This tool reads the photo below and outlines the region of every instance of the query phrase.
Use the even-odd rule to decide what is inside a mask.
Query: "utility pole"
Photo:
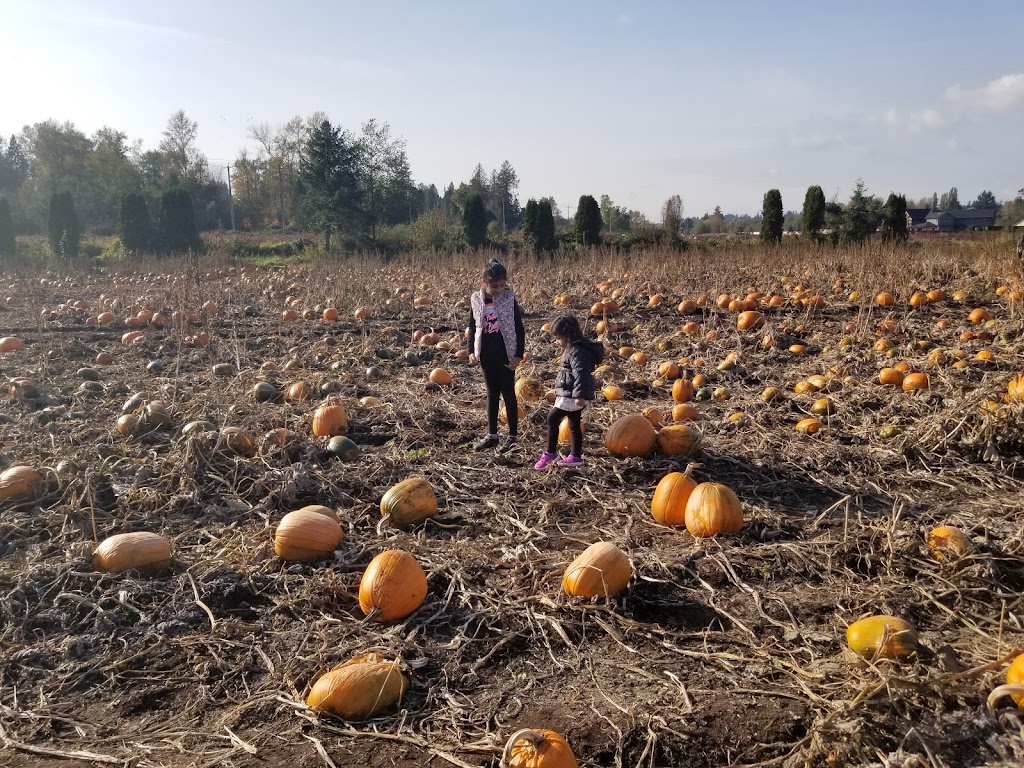
[[[235,231],[235,221],[231,175],[230,162],[227,166],[227,173],[229,192],[229,202],[231,226],[231,231]]]

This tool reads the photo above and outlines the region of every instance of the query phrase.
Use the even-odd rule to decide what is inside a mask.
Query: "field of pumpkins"
[[[508,257],[510,280],[526,316],[527,355],[517,374],[521,445],[506,455],[472,450],[486,430],[483,374],[466,359],[469,294],[479,286],[484,257],[425,255],[382,262],[356,257],[267,270],[213,256],[198,264],[161,261],[99,270],[53,269],[0,274],[0,763],[6,766],[509,766],[1020,766],[1024,754],[1024,290],[992,241],[949,241],[901,253],[729,250],[716,253],[593,253],[567,262]],[[607,349],[595,376],[597,399],[584,411],[585,465],[535,471],[560,358],[547,324],[572,312]]]

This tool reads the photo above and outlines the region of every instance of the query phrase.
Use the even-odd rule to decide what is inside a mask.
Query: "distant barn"
[[[977,229],[989,229],[995,227],[998,210],[993,208],[980,209],[967,208],[943,211],[931,210],[921,216],[922,209],[907,209],[908,226],[914,230],[924,232],[950,232]]]

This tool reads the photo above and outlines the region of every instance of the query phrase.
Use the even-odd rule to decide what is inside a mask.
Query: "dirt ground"
[[[470,267],[418,280],[407,267],[358,264],[273,273],[222,265],[206,274],[112,272],[1,277],[0,336],[19,336],[26,348],[0,356],[0,377],[33,377],[39,392],[0,400],[0,467],[22,463],[44,471],[47,487],[31,500],[0,502],[0,763],[11,768],[50,766],[497,766],[506,737],[523,726],[558,730],[585,766],[1018,766],[1024,763],[1024,719],[1008,700],[985,706],[1013,651],[1024,649],[1024,492],[1018,405],[982,410],[1023,367],[1020,316],[987,275],[952,278],[937,287],[968,290],[969,301],[893,310],[895,346],[914,370],[930,370],[931,391],[915,395],[877,385],[876,323],[888,315],[818,282],[829,306],[811,312],[796,302],[767,312],[777,345],[737,331],[733,314],[711,307],[700,310],[701,336],[680,336],[676,304],[689,290],[657,277],[617,277],[625,292],[609,346],[646,349],[651,361],[640,367],[616,356],[604,377],[626,389],[625,401],[598,401],[587,414],[586,466],[535,473],[547,406],[528,403],[521,447],[504,456],[471,450],[485,427],[481,372],[411,340],[413,331],[434,328],[445,341],[462,332],[465,312],[456,305],[475,285]],[[671,410],[670,388],[651,386],[659,361],[682,358],[730,396],[699,401],[702,453],[692,457],[612,458],[601,437],[614,417],[650,406]],[[314,680],[330,667],[366,650],[400,657],[412,686],[397,710],[359,724],[313,713],[303,704]],[[654,523],[649,500],[660,477],[698,461],[695,478],[728,484],[745,504],[743,533],[704,539]],[[362,570],[388,547],[412,552],[427,572],[429,593],[422,607],[402,623],[366,623],[355,598]],[[540,326],[554,315],[550,298],[567,289],[581,318],[599,295],[592,279],[539,264],[520,267],[530,358],[520,373],[553,384],[557,352]],[[288,565],[273,554],[273,529],[286,512],[314,502],[338,509],[345,538],[331,561]],[[560,591],[563,568],[598,539],[615,542],[631,556],[635,574],[629,590],[611,602],[570,600]],[[157,531],[173,539],[174,567],[155,576],[100,574],[89,562],[94,543],[113,533]],[[847,624],[869,614],[894,614],[915,624],[923,649],[910,662],[863,661],[846,648]],[[414,531],[378,530],[380,496],[395,483],[415,473],[428,478],[439,496],[439,515]],[[121,345],[124,326],[88,326],[101,294],[118,299],[120,319],[141,309],[190,311],[215,298],[219,312],[198,322],[145,327],[142,343]],[[283,426],[298,435],[295,450],[232,456],[213,432],[182,435],[183,424],[200,419],[245,428],[255,439]],[[360,457],[341,462],[310,431],[311,412],[329,395],[346,404]],[[135,393],[172,403],[172,423],[131,437],[114,430],[125,403]],[[792,427],[824,393],[796,395],[792,386],[812,373],[828,373],[836,412],[817,436],[801,435]],[[923,545],[928,530],[944,522],[969,534],[972,552],[955,562],[937,562]],[[309,402],[257,402],[250,393],[260,380],[308,382],[316,393]],[[960,341],[969,309],[986,305],[996,318],[991,340]],[[929,367],[915,340],[965,351],[968,367]],[[315,318],[281,322],[287,295],[302,297]],[[428,387],[426,374],[437,365],[454,374],[452,387]],[[402,287],[433,300],[421,309],[394,298]],[[326,323],[318,310],[333,296],[343,319]],[[366,323],[350,319],[362,302],[375,310]],[[182,343],[204,329],[211,339],[203,348]],[[766,385],[783,390],[781,401],[761,402]],[[716,367],[733,350],[741,364],[724,372]],[[665,305],[647,308],[653,289],[665,291]],[[992,363],[972,359],[982,347],[996,351]],[[93,304],[85,311],[60,306],[78,298]],[[114,356],[110,366],[92,362],[102,350]],[[230,363],[232,375],[213,375],[216,363]],[[261,372],[267,360],[293,369]]]

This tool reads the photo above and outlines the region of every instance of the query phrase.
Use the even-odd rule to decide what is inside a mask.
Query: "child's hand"
[[[477,365],[478,361],[477,355],[473,354],[469,354],[468,359],[469,364],[472,365]]]
[[[519,357],[514,357],[511,362],[508,363],[507,366],[510,370],[515,371],[519,366],[523,359]]]
[[[574,403],[582,408],[584,408],[588,405],[589,401],[583,398],[575,398]]]

